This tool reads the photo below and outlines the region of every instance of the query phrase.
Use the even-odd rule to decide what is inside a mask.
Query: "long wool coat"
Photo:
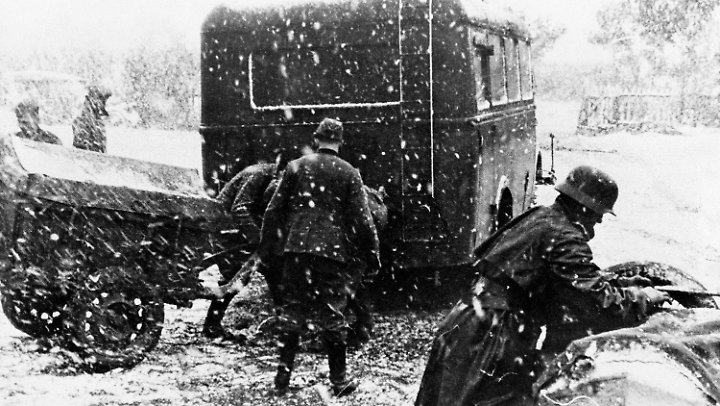
[[[540,350],[544,353],[562,350],[570,341],[586,333],[587,326],[613,328],[609,324],[631,324],[637,321],[644,307],[638,305],[634,291],[623,288],[612,277],[603,274],[594,263],[587,236],[582,226],[574,221],[559,201],[551,206],[532,209],[517,217],[491,237],[476,250],[479,277],[473,288],[451,311],[439,326],[416,400],[416,406],[497,405],[520,405],[530,402],[531,387],[541,365]]]
[[[353,247],[357,247],[360,258],[370,264],[378,264],[379,246],[376,227],[373,222],[359,172],[348,163],[337,156],[334,151],[322,149],[316,153],[304,156],[289,163],[266,210],[263,222],[259,254],[264,258],[273,254],[280,256],[289,253],[314,255],[345,263],[352,260]]]

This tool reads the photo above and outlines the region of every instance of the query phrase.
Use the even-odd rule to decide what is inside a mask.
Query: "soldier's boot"
[[[279,361],[274,382],[276,394],[280,396],[284,395],[288,391],[295,358],[297,352],[299,347],[299,333],[283,333],[280,338],[279,357]]]
[[[328,360],[330,372],[330,380],[332,384],[332,390],[335,396],[340,397],[348,395],[356,390],[359,385],[358,381],[352,377],[348,376],[346,362],[346,345],[342,342],[327,342],[328,356]]]
[[[241,335],[236,336],[228,332],[223,328],[221,323],[227,308],[232,300],[232,296],[221,300],[212,300],[207,313],[202,332],[204,336],[212,339],[219,338],[236,341],[242,341],[245,337]]]

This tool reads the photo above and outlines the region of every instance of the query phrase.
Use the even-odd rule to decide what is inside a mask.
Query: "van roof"
[[[269,22],[273,25],[287,24],[287,20],[299,15],[311,21],[315,18],[306,12],[317,9],[317,14],[332,20],[350,22],[354,21],[383,20],[397,17],[397,1],[404,1],[417,5],[418,0],[290,0],[286,3],[253,5],[245,0],[225,0],[223,4],[215,8],[207,17],[202,28],[203,33],[219,30],[250,30],[255,26]],[[509,8],[500,0],[479,1],[475,0],[431,0],[435,11],[434,20],[442,23],[463,20],[472,24],[514,34],[526,38],[530,37],[528,26],[523,17]]]

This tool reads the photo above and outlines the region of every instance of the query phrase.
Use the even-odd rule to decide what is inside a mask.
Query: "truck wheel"
[[[44,273],[36,269],[29,268],[26,272],[19,269],[13,269],[11,274],[6,276],[0,286],[0,300],[2,304],[3,311],[13,326],[19,330],[35,338],[50,337],[59,332],[62,325],[63,317],[66,311],[66,299],[56,293],[57,289],[53,292],[48,287],[49,282],[34,278],[34,274],[40,275]]]
[[[78,352],[84,359],[86,369],[93,372],[103,372],[120,367],[128,368],[140,362],[157,344],[161,335],[164,318],[164,306],[162,297],[151,289],[141,286],[143,281],[136,281],[137,287],[111,281],[112,274],[104,273],[98,277],[98,282],[94,283],[91,275],[87,291],[79,293],[79,298],[70,304],[72,314],[77,318],[66,324],[68,330],[67,337],[70,341],[68,346]]]
[[[674,286],[680,286],[699,291],[706,291],[706,287],[693,277],[679,269],[669,265],[651,261],[643,262],[632,261],[615,265],[606,269],[608,272],[627,277],[638,275],[645,277],[651,280],[655,286],[669,285]],[[670,292],[671,297],[686,308],[719,308],[713,297],[695,295],[686,293],[674,292]]]
[[[43,298],[36,298],[25,295],[20,291],[14,290],[3,290],[1,298],[3,312],[15,328],[35,338],[50,337],[59,331],[62,324],[62,305],[55,306],[52,302]]]

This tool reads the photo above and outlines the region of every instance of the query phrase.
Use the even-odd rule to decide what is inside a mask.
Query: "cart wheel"
[[[657,286],[667,285],[687,287],[694,290],[703,291],[707,290],[699,281],[685,272],[679,269],[669,265],[655,262],[634,262],[620,263],[604,270],[608,272],[627,277],[638,275],[648,278]],[[694,295],[686,293],[674,292],[669,292],[672,298],[685,307],[690,308],[718,308],[718,305],[712,297]]]
[[[67,300],[61,295],[57,295],[57,289],[51,291],[48,287],[48,283],[26,275],[31,274],[43,274],[35,269],[29,269],[28,272],[16,270],[8,277],[0,285],[0,300],[2,304],[3,311],[13,326],[19,330],[35,338],[51,337],[60,331],[65,313]]]
[[[84,359],[87,369],[93,372],[103,372],[120,367],[130,367],[140,362],[157,344],[161,335],[164,318],[164,305],[160,295],[145,287],[130,287],[109,283],[98,283],[97,286],[80,293],[78,299],[70,305],[72,313],[77,319],[67,323],[67,335],[69,347],[76,350]]]
[[[56,306],[50,301],[43,298],[35,298],[24,295],[21,291],[13,290],[3,290],[1,299],[3,311],[6,316],[14,327],[23,332],[35,338],[51,337],[60,330],[62,323],[62,316],[63,306],[60,304]]]

